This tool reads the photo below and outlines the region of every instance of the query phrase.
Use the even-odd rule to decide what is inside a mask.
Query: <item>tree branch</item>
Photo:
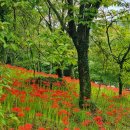
[[[52,9],[53,11],[56,15],[59,21],[61,26],[62,26],[63,30],[66,30],[67,32],[67,29],[64,22],[63,21],[63,20],[59,13],[56,9],[54,5],[52,4],[50,0],[47,0],[47,2]]]
[[[125,52],[123,57],[122,58],[121,63],[122,63],[126,61],[126,58],[130,51],[130,43],[129,46],[126,52]]]

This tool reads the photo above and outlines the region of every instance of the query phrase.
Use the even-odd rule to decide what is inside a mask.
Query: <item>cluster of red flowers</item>
[[[24,126],[20,126],[19,125],[18,130],[32,130],[32,124],[26,123],[28,124],[22,125]]]

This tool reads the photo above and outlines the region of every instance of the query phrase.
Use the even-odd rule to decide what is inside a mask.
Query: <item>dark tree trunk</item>
[[[88,58],[88,54],[86,53],[88,53],[84,48],[82,51],[78,52],[78,69],[79,73],[80,89],[80,95],[79,104],[80,108],[83,108],[83,105],[85,105],[84,102],[86,99],[90,99],[91,97],[91,87],[89,73]]]
[[[122,95],[123,84],[122,80],[122,76],[123,64],[121,62],[120,64],[119,67],[120,65],[120,70],[118,79],[119,83],[119,95]]]
[[[59,67],[57,70],[56,68],[56,73],[60,79],[61,78],[63,77],[62,71]]]
[[[68,76],[73,77],[73,65],[69,65],[67,68],[67,69],[64,70],[63,73],[64,76]]]
[[[7,64],[11,64],[12,62],[11,61],[11,57],[7,55],[6,65]]]
[[[78,56],[78,69],[79,73],[80,89],[80,95],[79,104],[80,108],[82,108],[85,106],[83,105],[88,105],[84,103],[86,102],[84,101],[91,98],[91,85],[90,81],[89,68],[88,56],[89,40],[89,31],[90,29],[85,26],[81,24],[80,23],[78,30],[78,42],[79,46],[77,50]]]

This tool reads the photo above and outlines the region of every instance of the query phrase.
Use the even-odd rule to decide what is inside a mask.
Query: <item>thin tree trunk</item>
[[[120,64],[120,71],[118,79],[119,83],[119,96],[123,95],[122,94],[123,84],[122,80],[122,76],[123,64]]]

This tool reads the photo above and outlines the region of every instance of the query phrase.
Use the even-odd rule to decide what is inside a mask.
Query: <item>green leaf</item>
[[[8,46],[5,42],[3,46],[5,48],[7,48]]]
[[[5,40],[1,37],[0,36],[0,41],[5,44],[6,44]]]

